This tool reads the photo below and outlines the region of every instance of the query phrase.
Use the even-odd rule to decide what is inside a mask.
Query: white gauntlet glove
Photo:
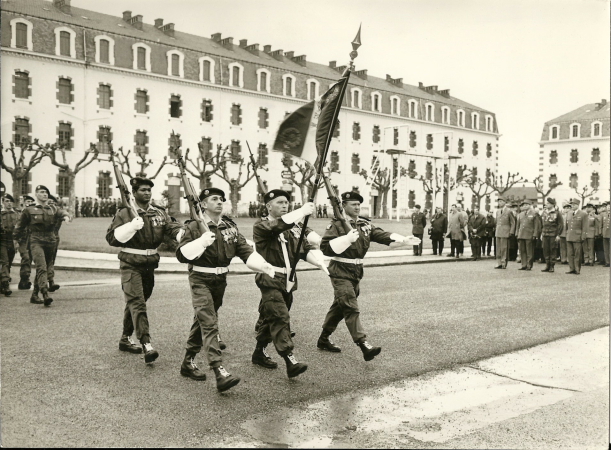
[[[135,235],[138,230],[142,229],[144,225],[144,221],[141,217],[137,217],[131,221],[120,226],[115,229],[114,234],[116,239],[121,243],[125,243],[131,239]]]
[[[304,216],[310,215],[314,212],[315,208],[314,204],[312,202],[308,202],[298,209],[286,214],[281,217],[284,222],[288,224],[296,223],[300,221]]]
[[[336,238],[330,241],[329,243],[332,249],[336,254],[340,254],[344,252],[350,245],[358,240],[359,236],[359,232],[355,229],[353,229],[347,234]]]
[[[320,247],[321,240],[322,240],[321,236],[317,233],[313,231],[311,231],[307,236],[306,238],[309,243],[314,246],[318,248]]]
[[[254,250],[256,247],[255,242],[249,239],[245,239],[248,245],[251,246]]]
[[[181,252],[186,258],[190,260],[194,260],[200,257],[204,252],[208,246],[212,245],[215,241],[215,234],[209,231],[203,234],[199,238],[192,241],[186,244],[180,248]]]
[[[249,257],[246,262],[246,266],[250,269],[256,272],[263,273],[273,278],[275,276],[275,272],[273,266],[266,261],[261,255],[254,251]]]
[[[310,250],[306,257],[306,261],[313,265],[318,267],[328,275],[329,273],[324,261],[324,256],[320,250]]]
[[[396,233],[392,233],[390,236],[390,240],[391,239],[395,242],[399,243],[403,243],[404,242],[406,238],[405,237],[401,235]]]

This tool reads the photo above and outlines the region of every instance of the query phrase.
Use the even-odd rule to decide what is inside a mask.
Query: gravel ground
[[[152,340],[161,355],[155,365],[146,366],[140,356],[118,352],[123,305],[120,286],[66,287],[55,293],[52,308],[29,304],[24,291],[0,299],[0,337],[2,341],[2,429],[4,446],[79,446],[146,447],[167,446],[208,447],[236,433],[245,419],[261,416],[281,406],[298,406],[309,400],[381,385],[400,379],[528,347],[609,324],[609,271],[601,267],[585,268],[580,277],[564,275],[561,265],[555,275],[513,270],[494,271],[490,260],[464,264],[399,266],[367,269],[361,288],[362,321],[372,343],[383,347],[382,355],[366,364],[342,323],[333,337],[343,349],[341,354],[320,353],[315,347],[321,324],[332,297],[331,285],[320,271],[299,273],[300,287],[291,312],[297,358],[309,364],[308,371],[296,379],[288,381],[282,363],[277,370],[267,370],[250,364],[259,293],[250,275],[231,277],[220,314],[221,333],[229,348],[224,354],[225,366],[243,381],[225,394],[217,394],[212,376],[204,383],[180,377],[179,369],[192,316],[187,282],[159,280],[149,304]],[[200,367],[206,365],[200,354]]]

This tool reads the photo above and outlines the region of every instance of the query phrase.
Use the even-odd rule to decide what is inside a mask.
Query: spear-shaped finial
[[[358,55],[357,49],[361,46],[361,28],[362,24],[359,24],[359,29],[356,36],[352,42],[352,46],[353,50],[349,55],[351,59],[350,63],[352,66],[352,64],[354,60]]]

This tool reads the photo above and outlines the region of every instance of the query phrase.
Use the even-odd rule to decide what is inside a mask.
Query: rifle
[[[109,148],[110,160],[113,165],[114,172],[117,183],[117,187],[120,192],[123,204],[130,209],[135,219],[139,217],[138,209],[133,196],[123,178],[123,175],[115,158],[115,153],[112,147],[112,143],[109,143]]]
[[[249,145],[248,141],[246,141],[250,156],[250,159],[253,166],[253,171],[257,181],[260,190],[263,196],[266,192],[266,188],[263,182],[260,178],[257,172],[256,168],[257,164],[254,158],[254,156]]]
[[[328,195],[328,199],[330,200],[335,218],[341,221],[343,227],[345,232],[348,233],[353,229],[350,224],[348,219],[342,206],[338,195],[331,183],[329,176],[323,173],[322,175],[324,182]]]
[[[176,155],[176,162],[181,174],[181,178],[185,194],[185,198],[188,202],[191,219],[197,221],[201,234],[210,231],[209,227],[208,227],[204,218],[204,212],[198,197],[192,184],[186,173],[186,165],[183,159],[181,150],[177,147],[174,151]]]

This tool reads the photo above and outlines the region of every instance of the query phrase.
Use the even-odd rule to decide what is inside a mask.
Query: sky
[[[607,0],[312,0],[305,1],[269,0],[71,0],[74,6],[119,16],[126,10],[143,15],[144,23],[152,23],[157,18],[163,18],[165,23],[173,22],[178,30],[206,37],[219,32],[237,42],[241,39],[278,49],[307,55],[307,60],[323,64],[335,59],[339,65],[348,63],[351,42],[362,22],[362,45],[355,63],[356,70],[367,69],[370,75],[383,78],[388,74],[408,84],[438,85],[440,89],[450,89],[452,96],[495,113],[501,135],[499,143],[499,172],[518,172],[530,180],[538,175],[539,141],[544,123],[581,106],[610,98],[610,6]]]

